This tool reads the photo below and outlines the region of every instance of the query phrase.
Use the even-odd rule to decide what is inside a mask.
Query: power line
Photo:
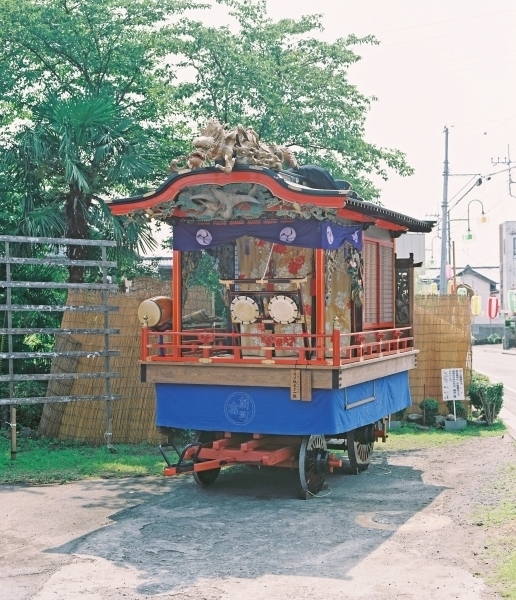
[[[516,10],[515,8],[507,9],[507,10],[481,14],[479,15],[463,15],[455,19],[451,19],[437,22],[425,23],[420,25],[416,25],[408,27],[388,30],[384,30],[376,33],[378,34],[395,32],[430,26],[459,21],[463,22],[465,19],[480,18],[493,15],[502,14]]]
[[[448,63],[451,61],[468,60],[507,53],[513,53],[515,49],[511,48],[506,50],[495,52],[490,52],[454,58],[447,57],[439,60],[423,63],[411,64],[409,68],[419,68],[425,66],[425,67],[445,62]],[[398,66],[381,69],[369,70],[361,71],[361,73],[367,74],[379,72],[391,71],[401,69],[407,69],[407,65],[403,64]]]
[[[461,72],[469,70],[479,70],[483,68],[488,68],[492,67],[492,64],[487,64],[485,65],[478,65],[461,69],[456,69],[445,71],[440,71],[433,73],[424,73],[405,78],[382,80],[375,82],[375,86],[382,83],[396,83],[402,81],[406,81],[415,79],[420,78],[426,78],[439,76]],[[498,67],[514,64],[516,61],[509,61],[505,63],[497,63]]]
[[[458,37],[459,35],[472,34],[478,33],[483,34],[487,31],[491,31],[497,29],[508,27],[513,27],[513,23],[507,23],[493,27],[477,29],[478,30],[471,30],[458,33],[456,31],[448,34],[426,38],[419,38],[414,40],[408,40],[387,44],[380,44],[380,48],[386,48],[415,42],[419,42],[432,41],[437,39],[441,39],[453,36]]]
[[[478,47],[478,40],[475,40],[468,43],[455,46],[449,46],[441,49],[448,51],[471,47],[472,46]],[[361,57],[359,62],[356,64],[367,65],[370,63],[374,63],[387,60],[383,57],[373,58],[363,58]],[[436,50],[435,48],[431,48],[431,49],[423,51],[409,54],[411,57],[424,55],[431,54],[435,54]],[[497,38],[497,43],[514,40],[516,38],[513,36],[508,38]],[[389,58],[390,61],[398,57],[404,57],[406,53],[401,53]],[[382,49],[390,46],[380,44],[378,47]],[[416,40],[419,41],[425,41],[423,40]]]
[[[502,161],[498,158],[495,162],[492,158],[491,161],[493,165],[504,164],[508,166],[509,177],[508,178],[509,195],[512,197],[516,197],[512,192],[512,185],[516,183],[516,182],[512,180],[512,164],[515,162],[510,160],[510,145],[508,145],[507,152],[507,156]]]

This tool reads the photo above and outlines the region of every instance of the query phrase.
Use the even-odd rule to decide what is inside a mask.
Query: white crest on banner
[[[282,229],[279,236],[280,240],[284,242],[291,243],[295,240],[297,235],[295,230],[291,227],[287,227],[283,229]]]
[[[197,231],[196,235],[196,239],[199,244],[204,246],[208,246],[212,241],[212,236],[208,230],[204,229],[201,229]]]
[[[224,410],[226,418],[232,423],[236,425],[246,425],[254,419],[256,409],[254,400],[251,396],[243,392],[237,392],[230,395],[225,401]]]

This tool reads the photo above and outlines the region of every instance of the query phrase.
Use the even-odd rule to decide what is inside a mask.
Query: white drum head
[[[146,322],[147,327],[155,327],[160,321],[162,316],[162,312],[160,306],[152,299],[148,299],[143,301],[140,305],[138,309],[138,320],[143,324]]]
[[[298,307],[292,298],[281,295],[274,296],[270,299],[268,307],[269,313],[274,321],[281,324],[287,324],[295,322],[299,315]]]
[[[260,312],[258,304],[252,297],[246,296],[238,296],[233,299],[230,306],[232,321],[236,323],[249,324],[253,323],[258,319]]]

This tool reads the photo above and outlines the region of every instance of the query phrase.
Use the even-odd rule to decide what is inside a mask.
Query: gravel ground
[[[500,470],[516,461],[515,442],[507,435],[468,441],[455,446],[376,454],[369,471],[357,476],[335,474],[328,477],[329,489],[310,501],[297,500],[299,485],[296,473],[281,469],[241,469],[223,473],[211,488],[199,488],[190,476],[168,479],[90,480],[57,486],[0,486],[0,560],[0,596],[6,600],[38,599],[135,600],[146,598],[185,600],[297,599],[329,600],[454,599],[483,600],[499,598],[479,574],[489,574],[491,568],[485,528],[472,517],[479,503],[497,501],[490,490]]]

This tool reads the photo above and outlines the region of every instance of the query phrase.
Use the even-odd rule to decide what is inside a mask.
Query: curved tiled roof
[[[182,171],[173,174],[154,191],[137,196],[112,201],[109,205],[113,214],[119,215],[145,211],[150,212],[153,208],[166,203],[173,203],[183,188],[199,185],[210,184],[222,186],[233,183],[254,183],[266,186],[274,196],[287,202],[296,203],[302,207],[308,205],[336,211],[336,215],[343,220],[357,221],[366,224],[375,224],[383,228],[401,232],[431,232],[434,222],[415,219],[361,199],[352,190],[338,189],[316,189],[297,183],[295,173],[277,172],[264,167],[243,166],[239,164],[229,175],[213,167]],[[181,218],[182,214],[176,214],[176,218]]]

